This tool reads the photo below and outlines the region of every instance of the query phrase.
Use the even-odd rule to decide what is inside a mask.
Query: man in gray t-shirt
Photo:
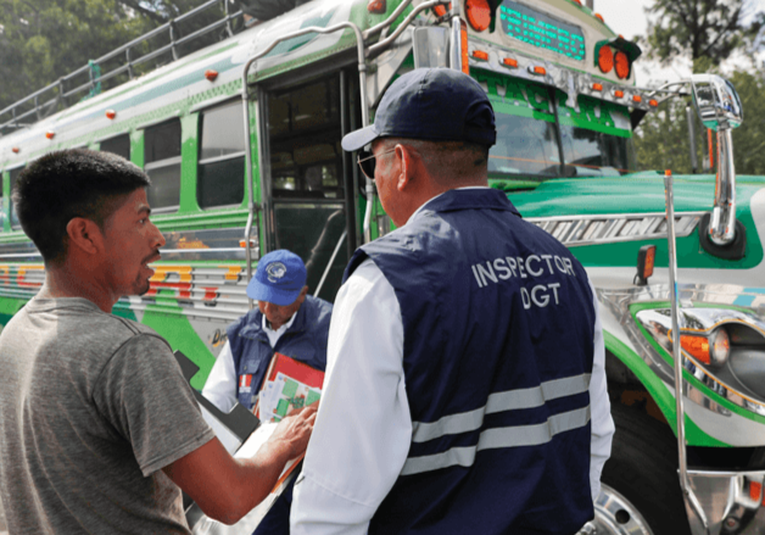
[[[167,342],[146,326],[109,314],[119,296],[145,293],[153,270],[146,265],[158,259],[164,237],[148,219],[150,211],[145,190],[149,179],[139,168],[112,154],[70,149],[50,154],[35,161],[21,174],[14,188],[13,199],[22,227],[37,246],[45,261],[46,281],[37,296],[12,318],[0,336],[0,493],[11,534],[104,533],[190,533],[182,510],[181,489],[191,496],[208,516],[232,524],[268,495],[286,462],[304,451],[316,413],[313,406],[285,420],[253,459],[233,459],[205,422]]]

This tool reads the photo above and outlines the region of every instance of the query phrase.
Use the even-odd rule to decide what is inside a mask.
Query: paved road
[[[0,503],[0,535],[9,535],[5,519],[4,511],[1,501]]]

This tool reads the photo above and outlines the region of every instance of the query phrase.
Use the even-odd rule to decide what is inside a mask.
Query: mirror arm
[[[718,245],[727,245],[735,239],[736,215],[735,180],[735,171],[733,157],[732,128],[720,128],[717,133],[717,155],[718,169],[716,178],[715,197],[714,204],[708,228],[706,230],[711,241]]]

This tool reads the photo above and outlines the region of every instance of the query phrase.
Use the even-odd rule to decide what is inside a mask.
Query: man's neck
[[[45,281],[37,295],[41,298],[72,298],[77,297],[89,300],[106,313],[110,313],[118,298],[112,296],[102,288],[95,278],[84,278],[70,272],[65,266],[46,266],[45,273]]]

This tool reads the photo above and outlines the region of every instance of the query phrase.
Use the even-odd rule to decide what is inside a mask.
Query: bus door
[[[325,74],[297,84],[264,90],[260,93],[264,160],[262,173],[268,250],[289,249],[302,258],[307,268],[309,293],[332,302],[340,285],[343,271],[357,243],[356,216],[357,189],[354,185],[355,175],[349,156],[344,153],[340,144],[343,133],[355,128],[356,121],[349,121],[358,89],[352,73],[336,72]]]

